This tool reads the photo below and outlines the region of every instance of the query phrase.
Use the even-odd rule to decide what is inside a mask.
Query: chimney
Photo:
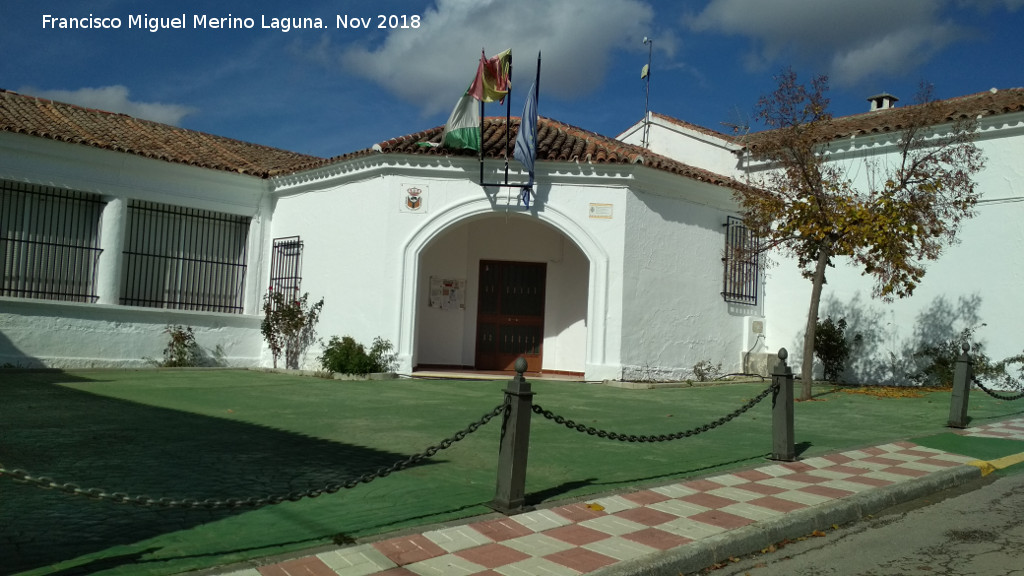
[[[870,111],[889,109],[895,107],[895,104],[899,99],[893,95],[885,92],[868,98],[870,105]]]

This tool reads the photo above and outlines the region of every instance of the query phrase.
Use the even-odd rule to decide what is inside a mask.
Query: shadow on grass
[[[403,455],[316,438],[264,426],[155,407],[67,388],[62,383],[91,381],[64,373],[24,373],[0,383],[0,464],[9,469],[24,469],[36,476],[50,476],[57,482],[151,497],[210,499],[245,498],[301,492],[365,474],[403,459]],[[7,574],[38,568],[244,513],[249,510],[151,509],[94,500],[46,490],[0,477],[0,573]],[[91,568],[137,563],[138,554],[97,559]]]

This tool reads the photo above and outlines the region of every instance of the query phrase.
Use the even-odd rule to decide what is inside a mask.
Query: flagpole
[[[485,120],[485,109],[483,100],[479,100],[480,122],[480,147],[478,155],[479,159],[480,180],[481,186],[484,186],[484,146]]]
[[[506,96],[506,124],[505,126],[506,138],[504,154],[505,158],[505,171],[504,182],[507,187],[508,183],[509,163],[508,159],[510,136],[510,111],[511,107],[512,85],[511,80],[508,86],[508,90]],[[510,54],[509,61],[509,78],[511,78],[513,67],[513,58]]]

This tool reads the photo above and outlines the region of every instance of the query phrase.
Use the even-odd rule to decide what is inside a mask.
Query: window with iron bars
[[[723,287],[722,296],[726,302],[755,306],[758,301],[759,267],[759,239],[743,223],[741,219],[734,217],[727,217],[725,239]]]
[[[199,311],[243,313],[248,234],[250,218],[242,216],[133,200],[129,203],[125,237],[121,300],[124,305]]]
[[[301,274],[303,243],[299,236],[294,236],[273,239],[270,281],[270,290],[282,293],[286,301],[292,301],[298,299],[301,285]]]
[[[100,254],[100,222],[105,203],[95,194],[0,180],[0,264],[3,268],[0,296],[6,296],[80,302],[95,302],[97,266]]]

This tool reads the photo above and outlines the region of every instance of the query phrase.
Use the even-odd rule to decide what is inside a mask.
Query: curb
[[[758,551],[787,538],[793,539],[807,535],[816,530],[826,530],[833,525],[853,522],[891,507],[938,492],[963,485],[982,477],[982,471],[975,466],[963,465],[898,484],[856,494],[823,505],[788,513],[775,519],[757,522],[648,557],[624,561],[590,573],[590,576],[674,576],[702,570],[716,563]]]

